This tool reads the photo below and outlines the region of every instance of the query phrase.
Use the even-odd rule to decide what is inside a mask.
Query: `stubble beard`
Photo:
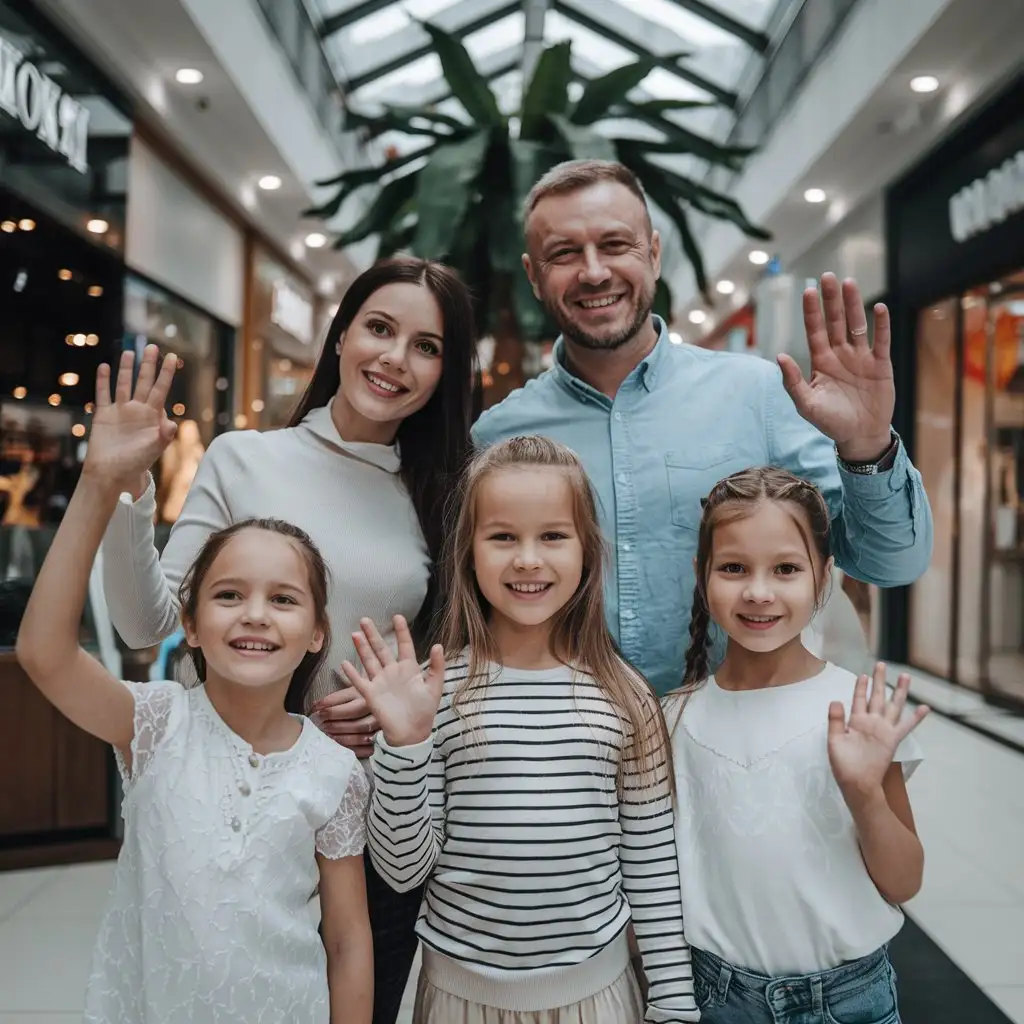
[[[655,289],[651,287],[643,292],[635,304],[633,317],[628,326],[613,334],[600,336],[591,334],[580,328],[561,305],[545,299],[544,305],[567,341],[592,351],[613,351],[625,345],[638,335],[650,316],[653,308]]]

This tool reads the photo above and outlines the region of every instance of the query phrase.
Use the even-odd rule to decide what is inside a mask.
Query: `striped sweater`
[[[564,668],[535,671],[504,669],[455,714],[452,691],[468,675],[464,656],[449,665],[432,738],[415,746],[391,747],[380,736],[372,758],[375,787],[369,818],[369,848],[375,867],[394,889],[404,892],[429,879],[417,930],[426,947],[486,981],[523,986],[524,1009],[548,1009],[529,1005],[530,991],[543,977],[549,995],[552,977],[566,980],[552,1007],[581,999],[573,975],[621,939],[631,916],[650,986],[647,1021],[663,1023],[699,1020],[693,994],[690,953],[684,937],[667,763],[648,783],[625,763],[621,800],[616,785],[623,744],[622,728],[612,707],[593,680]]]

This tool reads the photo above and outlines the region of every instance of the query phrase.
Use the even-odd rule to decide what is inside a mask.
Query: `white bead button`
[[[255,754],[251,754],[248,760],[251,767],[255,768],[259,768],[259,759]]]
[[[241,828],[241,822],[238,817],[234,817],[231,822],[231,827],[234,832],[239,832]]]
[[[242,782],[239,787],[239,790],[242,796],[246,797],[251,794],[251,788],[248,783]]]

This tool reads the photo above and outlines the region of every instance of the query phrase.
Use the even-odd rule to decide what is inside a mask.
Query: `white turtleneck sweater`
[[[331,651],[309,694],[309,704],[344,685],[338,671],[345,658],[358,663],[350,635],[361,617],[370,616],[389,640],[395,613],[414,619],[425,597],[430,567],[429,555],[411,500],[399,477],[399,458],[395,447],[344,441],[334,425],[329,405],[312,411],[297,427],[266,432],[240,431],[219,435],[206,452],[161,558],[154,545],[155,494],[152,478],[144,495],[134,503],[123,494],[102,544],[104,589],[114,627],[131,649],[154,646],[179,626],[177,587],[209,534],[249,517],[275,517],[304,529],[321,551],[331,574],[329,613],[333,635]]]

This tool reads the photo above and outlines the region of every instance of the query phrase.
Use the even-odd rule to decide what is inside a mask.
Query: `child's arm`
[[[121,490],[125,472],[141,464],[149,465],[173,436],[174,424],[167,426],[163,406],[174,370],[174,356],[167,357],[158,379],[156,375],[156,348],[143,361],[134,400],[131,395],[132,353],[125,353],[121,359],[115,404],[110,403],[109,368],[104,364],[97,372],[97,391],[93,427],[83,471],[33,589],[19,632],[16,651],[22,666],[47,699],[79,727],[127,752],[133,738],[135,701],[131,692],[79,646],[78,635],[92,564]]]
[[[657,765],[642,766],[626,752],[625,758],[623,790],[619,805],[619,820],[621,829],[620,866],[624,890],[630,905],[633,927],[648,985],[646,1021],[661,1024],[695,1021],[701,1019],[694,995],[690,950],[684,934],[680,886],[676,849],[668,751],[661,751]],[[654,716],[662,713],[652,696],[650,702],[650,729],[655,730]]]
[[[372,937],[368,915],[363,859],[361,854],[333,859],[317,854],[320,873],[320,897],[322,920],[322,938],[326,953],[330,999],[330,1024],[370,1024],[373,1008],[373,978],[374,974]],[[362,773],[362,767],[358,766],[353,770]]]
[[[867,697],[867,675],[858,677],[848,723],[842,703],[834,702],[829,709],[828,751],[833,772],[854,821],[864,863],[879,892],[893,905],[908,901],[919,891],[923,875],[924,851],[916,832],[901,765],[893,761],[898,745],[927,714],[927,707],[919,707],[912,716],[901,717],[910,684],[909,675],[900,675],[892,701],[886,699],[884,664],[876,665],[870,701]]]

